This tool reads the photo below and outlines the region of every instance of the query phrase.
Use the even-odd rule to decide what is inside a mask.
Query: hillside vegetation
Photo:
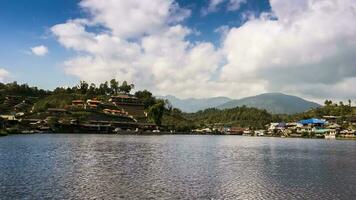
[[[190,114],[184,115],[190,120],[201,126],[208,125],[220,124],[222,126],[233,126],[248,127],[256,129],[258,128],[262,128],[268,123],[272,121],[277,117],[269,113],[265,110],[261,110],[256,108],[249,108],[245,106],[240,107],[236,107],[236,108],[220,110],[221,109],[212,108]]]

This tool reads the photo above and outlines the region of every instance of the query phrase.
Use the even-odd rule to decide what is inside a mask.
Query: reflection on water
[[[231,136],[128,136],[106,135],[27,135],[25,136],[12,136],[0,138],[0,199],[162,199],[353,199],[356,195],[356,141],[318,140],[269,138],[258,138]]]

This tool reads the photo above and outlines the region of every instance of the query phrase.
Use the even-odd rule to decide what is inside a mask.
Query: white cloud
[[[38,45],[40,46],[31,47],[31,51],[34,55],[39,56],[44,56],[48,53],[48,49],[47,47],[43,45]]]
[[[218,11],[217,10],[218,6],[225,1],[223,0],[210,0],[208,7],[202,9],[202,15],[206,15],[212,12]]]
[[[227,3],[226,9],[229,11],[235,11],[240,9],[241,5],[246,3],[248,1],[246,0],[210,0],[208,6],[202,9],[202,15],[206,15],[210,13],[215,12],[217,11],[219,6],[224,3]]]
[[[271,7],[278,20],[271,20],[267,18],[252,19],[241,27],[231,29],[226,37],[223,48],[228,62],[223,68],[221,76],[222,80],[239,82],[246,78],[250,79],[267,80],[266,90],[274,90],[290,92],[292,87],[294,93],[303,95],[307,93],[321,99],[334,94],[340,94],[334,86],[349,83],[349,79],[356,76],[355,58],[356,50],[356,27],[353,22],[356,16],[356,2],[351,0],[297,1],[290,3],[280,0],[271,0]],[[328,95],[320,91],[330,91]],[[307,91],[314,87],[314,92]],[[329,90],[325,88],[334,88],[335,90]]]
[[[76,57],[65,62],[65,71],[69,74],[75,75],[85,80],[99,82],[113,77],[134,82],[140,88],[149,88],[154,91],[164,93],[180,93],[187,84],[191,84],[191,87],[196,87],[197,83],[205,87],[219,66],[221,58],[214,46],[210,43],[192,43],[186,40],[186,36],[194,34],[194,30],[177,24],[185,15],[190,12],[179,7],[175,2],[158,0],[154,1],[149,5],[142,1],[131,3],[124,1],[113,1],[104,5],[99,1],[87,0],[80,3],[93,14],[91,19],[82,19],[70,20],[63,24],[54,25],[51,29],[58,40],[64,47],[72,49],[79,53]],[[122,9],[129,13],[134,12],[138,16],[145,16],[145,23],[133,17],[123,15],[118,18],[124,18],[124,22],[118,22],[111,19],[116,19],[119,12],[111,12],[111,8]],[[97,33],[87,31],[87,26],[103,25],[108,30]],[[193,90],[186,90],[184,95],[196,95]]]
[[[133,0],[108,0],[104,1],[100,0],[83,0],[80,4],[82,8],[87,9],[92,16],[91,23],[101,24],[110,29],[114,35],[119,36],[123,38],[139,36],[156,32],[167,25],[167,23],[173,23],[181,21],[191,14],[189,10],[182,9],[172,0],[155,0],[151,1]]]
[[[246,0],[231,0],[229,1],[228,10],[233,11],[239,10],[242,4],[244,4],[248,1]]]
[[[215,31],[222,31],[222,46],[217,48],[210,42],[192,42],[187,39],[187,35],[195,33],[192,29],[179,24],[190,12],[181,8],[174,0],[130,1],[114,1],[84,0],[79,4],[90,13],[91,18],[70,20],[65,23],[56,25],[50,29],[64,47],[75,50],[78,54],[64,63],[66,73],[77,76],[84,80],[98,82],[112,78],[134,82],[138,88],[147,88],[158,94],[172,94],[182,97],[203,97],[224,95],[237,98],[272,91],[277,91],[304,96],[313,99],[320,99],[339,96],[356,99],[356,93],[347,88],[356,81],[356,26],[353,21],[356,17],[356,2],[352,0],[305,0],[297,1],[271,0],[272,13],[264,13],[259,17],[248,18],[247,22],[240,27],[223,27]],[[92,27],[101,27],[101,31],[88,31]],[[230,7],[234,2],[240,5],[245,1],[229,1]],[[215,6],[219,6],[223,1],[215,1]]]
[[[9,78],[10,74],[8,71],[2,68],[0,68],[0,82],[4,82]]]

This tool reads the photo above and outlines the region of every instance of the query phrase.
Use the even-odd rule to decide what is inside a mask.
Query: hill
[[[258,129],[264,128],[264,125],[269,123],[273,121],[277,117],[269,113],[265,110],[261,110],[256,108],[250,108],[243,106],[241,107],[237,107],[229,109],[219,110],[221,109],[211,108],[203,110],[193,113],[185,114],[185,117],[189,120],[193,122],[198,126],[202,127],[206,126],[210,126],[219,124],[219,126],[229,126],[248,127]]]
[[[304,112],[311,109],[320,107],[320,105],[316,103],[308,101],[296,96],[288,95],[280,93],[267,93],[259,95],[250,97],[248,97],[236,100],[232,100],[221,105],[217,106],[217,108],[222,109],[233,108],[238,106],[240,107],[244,105],[248,107],[252,107],[266,110],[270,113],[275,114],[292,114]]]
[[[224,97],[203,98],[199,99],[193,98],[184,99],[180,99],[176,97],[171,95],[166,95],[168,96],[158,96],[158,98],[164,99],[169,101],[172,105],[172,106],[181,110],[184,112],[192,113],[193,112],[197,112],[197,111],[215,107],[225,103],[231,100],[230,98]]]

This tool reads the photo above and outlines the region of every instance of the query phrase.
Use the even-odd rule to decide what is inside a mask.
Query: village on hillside
[[[12,134],[41,133],[100,133],[135,134],[209,134],[290,137],[319,138],[356,138],[356,107],[351,106],[351,99],[347,105],[342,102],[336,103],[326,100],[325,105],[318,108],[314,108],[309,111],[292,115],[281,115],[271,114],[264,110],[243,106],[230,109],[221,109],[211,108],[193,113],[185,113],[174,107],[166,100],[157,99],[148,90],[137,91],[133,94],[129,93],[134,86],[124,81],[121,85],[114,79],[97,86],[81,81],[79,85],[72,88],[57,88],[53,91],[46,91],[24,84],[20,85],[16,83],[0,84],[0,131],[1,135]]]
[[[29,114],[20,111],[21,109],[27,106],[31,106],[31,99],[24,99],[20,96],[6,96],[6,105],[14,107],[14,114],[0,115],[3,127],[15,127],[19,127],[21,133],[41,133],[50,132],[73,133],[112,133],[120,131],[151,131],[159,129],[154,123],[148,123],[147,118],[147,114],[144,109],[144,104],[135,97],[127,94],[122,94],[120,95],[112,96],[106,101],[99,100],[95,98],[86,100],[78,99],[73,100],[70,105],[65,105],[64,108],[47,108],[47,111],[34,113],[32,109]]]

